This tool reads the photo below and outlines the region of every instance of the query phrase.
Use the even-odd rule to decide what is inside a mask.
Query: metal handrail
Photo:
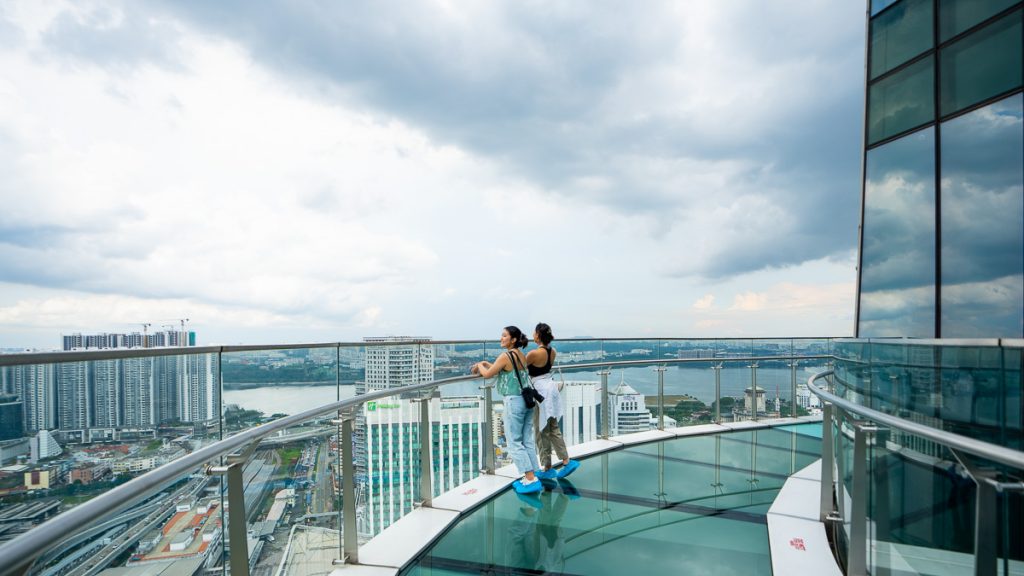
[[[823,390],[813,383],[817,380],[832,375],[834,371],[828,370],[812,375],[807,382],[809,390],[823,400],[847,412],[856,414],[874,422],[927,439],[952,449],[959,450],[995,462],[1019,469],[1024,469],[1024,452],[1015,450],[910,421],[896,416],[889,415],[847,400]]]
[[[436,345],[469,344],[493,344],[496,351],[498,346],[494,340],[412,340],[399,342],[388,341],[356,342],[330,342],[301,344],[233,345],[114,349],[37,352],[8,354],[0,354],[0,367],[118,359],[186,355],[312,349],[404,346],[422,344]],[[746,338],[640,338],[636,337],[620,338],[598,338],[583,337],[562,339],[561,342],[629,342],[652,341],[678,342],[682,341],[705,342],[741,342],[779,340],[798,341],[823,340],[836,340],[835,337]]]
[[[481,379],[479,375],[462,375],[429,382],[371,392],[311,409],[257,426],[211,444],[151,471],[67,511],[0,546],[0,574],[17,573],[29,567],[36,558],[96,519],[122,510],[148,494],[218,458],[241,450],[276,432],[312,419],[336,414],[340,411],[358,407],[367,402],[402,394],[431,389],[450,384]],[[699,362],[753,362],[779,360],[807,360],[832,358],[828,355],[790,355],[783,356],[758,356],[670,359],[649,359],[566,364],[555,364],[554,370],[571,371],[591,369],[653,365],[683,364]],[[188,350],[191,354],[195,348],[178,349],[156,349],[105,351],[118,353],[116,357],[137,356],[139,352],[149,352],[156,356]]]

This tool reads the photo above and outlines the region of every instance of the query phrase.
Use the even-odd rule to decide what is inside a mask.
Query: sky
[[[201,344],[259,344],[361,340],[363,336],[413,335],[447,339],[497,338],[503,326],[551,323],[557,337],[733,337],[850,336],[853,328],[863,126],[864,6],[858,2],[710,0],[680,2],[388,1],[103,1],[0,1],[0,348],[53,348],[62,334],[156,330],[187,317]]]

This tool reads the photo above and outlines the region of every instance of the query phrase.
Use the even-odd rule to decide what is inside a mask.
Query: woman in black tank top
[[[578,462],[570,460],[561,432],[559,421],[562,417],[563,409],[560,392],[557,385],[551,378],[550,374],[557,352],[549,346],[553,339],[551,327],[544,323],[538,323],[532,339],[540,346],[526,355],[526,365],[534,387],[545,397],[545,401],[538,407],[537,453],[540,458],[541,470],[538,474],[541,478],[550,478],[565,477],[578,467]],[[552,466],[552,450],[558,456],[560,469],[556,471]]]

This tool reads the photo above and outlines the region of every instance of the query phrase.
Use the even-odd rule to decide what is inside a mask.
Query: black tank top
[[[527,365],[528,372],[531,377],[534,377],[549,373],[552,366],[552,351],[549,347],[541,346],[540,348],[546,351],[548,356],[546,366],[538,367],[531,365]]]

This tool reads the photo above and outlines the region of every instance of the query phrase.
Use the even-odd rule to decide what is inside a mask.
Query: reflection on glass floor
[[[583,460],[581,468],[566,481],[548,484],[539,497],[525,498],[508,489],[458,522],[403,573],[419,575],[469,574],[560,574],[632,576],[640,572],[652,574],[771,575],[766,513],[787,477],[820,457],[820,425],[796,427],[780,427],[683,438],[627,447]]]

